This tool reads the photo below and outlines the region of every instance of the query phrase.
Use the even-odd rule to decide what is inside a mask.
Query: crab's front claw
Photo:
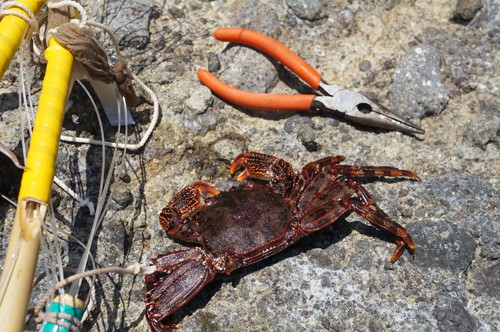
[[[238,171],[243,168],[243,171],[237,176],[237,180],[240,181],[249,178],[261,179],[262,180],[269,181],[278,176],[275,172],[282,173],[274,166],[280,159],[275,157],[255,152],[245,152],[238,155],[234,160],[230,168],[230,175],[233,176]]]
[[[277,178],[282,180],[289,179],[293,179],[295,175],[292,166],[287,162],[280,158],[256,152],[244,152],[237,156],[232,163],[229,174],[234,175],[234,173],[244,167],[244,170],[238,175],[237,180],[240,181],[249,178],[262,179],[260,180],[270,181]]]
[[[162,210],[159,215],[159,223],[167,232],[171,236],[183,240],[193,242],[198,242],[195,233],[191,228],[189,218],[199,211],[204,205],[204,197],[209,196],[214,196],[219,194],[218,190],[209,184],[202,182],[196,182],[185,187],[171,199],[171,200]]]
[[[290,191],[295,178],[295,173],[292,166],[283,159],[268,155],[256,152],[244,152],[237,156],[230,167],[230,173],[232,177],[239,169],[243,168],[243,170],[237,177],[238,181],[251,178],[258,179],[270,182],[272,187],[280,194],[285,195]]]

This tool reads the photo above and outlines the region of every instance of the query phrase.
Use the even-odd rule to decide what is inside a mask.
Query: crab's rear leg
[[[391,257],[391,263],[396,262],[404,252],[405,248],[408,248],[409,252],[413,255],[415,254],[415,245],[411,237],[404,227],[392,220],[391,220],[389,216],[377,206],[374,200],[363,186],[352,181],[351,184],[356,188],[356,192],[360,200],[351,199],[344,202],[348,207],[356,212],[366,219],[375,226],[385,229],[394,235],[397,246]]]
[[[219,191],[209,184],[202,182],[196,182],[185,187],[173,197],[167,205],[162,210],[159,215],[159,223],[167,232],[171,236],[178,239],[186,241],[199,243],[198,235],[193,227],[190,217],[194,215],[198,210],[204,206],[204,197],[211,195],[218,195]]]
[[[171,314],[183,306],[205,286],[209,282],[213,279],[216,273],[215,264],[207,252],[200,248],[191,248],[160,255],[155,259],[150,259],[150,264],[156,267],[156,271],[152,274],[145,276],[147,294],[145,299],[146,309],[146,318],[152,329],[157,332],[162,332],[171,331],[170,327],[162,321]]]
[[[292,166],[287,161],[273,156],[255,152],[244,152],[237,156],[232,163],[230,170],[230,174],[233,175],[243,167],[243,171],[236,177],[238,181],[250,178],[260,179],[262,180],[269,181],[274,190],[283,196],[286,196],[290,191],[295,179],[295,174]]]

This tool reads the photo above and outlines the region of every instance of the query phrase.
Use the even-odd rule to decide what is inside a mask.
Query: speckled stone
[[[448,221],[442,220],[443,221],[430,223],[422,222],[418,223],[409,228],[414,239],[418,246],[417,252],[414,263],[426,268],[436,267],[437,268],[445,268],[463,272],[467,270],[472,262],[476,245],[473,237],[460,228]]]
[[[297,17],[311,21],[313,21],[319,18],[322,9],[324,5],[322,0],[285,0],[288,6]]]
[[[118,208],[123,208],[127,206],[133,202],[133,198],[134,198],[130,190],[125,183],[121,182],[120,182],[116,184],[113,184],[113,189],[112,187],[114,193],[112,197],[113,201],[118,204]]]
[[[500,104],[496,103],[489,103],[485,104],[483,103],[480,108],[480,112],[467,126],[464,131],[464,137],[467,142],[479,148],[484,151],[488,148],[494,149],[497,153],[500,149]],[[495,156],[495,153],[491,155]]]
[[[438,325],[440,331],[453,331],[462,332],[475,331],[477,328],[477,319],[471,315],[460,301],[454,298],[443,298],[434,310],[433,314],[437,321]]]
[[[121,47],[133,47],[139,49],[144,49],[149,42],[150,38],[149,26],[149,22],[153,14],[155,9],[152,1],[148,0],[142,0],[132,1],[124,3],[120,1],[112,0],[110,1],[96,0],[93,5],[95,16],[104,18],[104,22],[115,34]]]
[[[390,87],[390,103],[394,109],[400,110],[400,114],[405,117],[410,119],[412,118],[421,119],[425,116],[436,115],[443,111],[447,104],[449,98],[448,93],[442,81],[440,70],[441,55],[435,48],[429,45],[420,45],[411,49],[398,64],[393,75],[393,82]]]
[[[459,23],[465,24],[469,23],[482,8],[483,6],[481,0],[458,0],[455,10],[453,14],[453,19]]]
[[[479,270],[473,275],[474,280],[473,285],[472,291],[477,295],[483,294],[489,296],[497,301],[500,301],[500,290],[498,286],[500,282],[500,262],[494,262],[487,266],[483,267]]]

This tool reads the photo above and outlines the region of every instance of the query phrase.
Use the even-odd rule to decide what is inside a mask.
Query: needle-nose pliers
[[[288,68],[313,88],[322,92],[321,96],[310,94],[286,95],[259,93],[239,90],[222,82],[209,72],[202,69],[198,71],[199,80],[217,95],[233,104],[253,109],[270,110],[300,110],[319,109],[338,112],[342,113],[344,117],[354,122],[366,125],[409,133],[423,134],[424,130],[390,111],[359,93],[334,85],[330,85],[323,81],[319,73],[296,54],[278,41],[270,37],[254,31],[240,28],[220,28],[213,33],[217,40],[246,45],[256,49],[272,57]]]

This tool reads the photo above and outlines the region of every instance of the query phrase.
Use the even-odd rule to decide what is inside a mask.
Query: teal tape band
[[[62,304],[58,302],[52,302],[50,308],[49,313],[64,313],[76,318],[80,320],[83,315],[83,309],[68,305]],[[68,329],[52,323],[46,323],[41,331],[44,332],[70,332],[70,330]],[[60,319],[63,321],[72,325],[75,325],[71,321],[64,319]]]

